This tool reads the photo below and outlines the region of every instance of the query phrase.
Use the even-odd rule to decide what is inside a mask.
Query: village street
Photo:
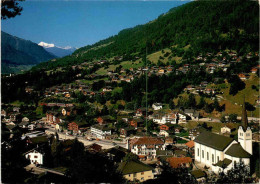
[[[77,137],[78,140],[80,141],[86,146],[90,145],[94,143],[101,145],[103,149],[108,149],[112,147],[115,147],[116,145],[126,148],[126,143],[117,141],[107,140],[94,140],[90,141],[85,139],[85,137],[79,137],[71,135],[66,135],[66,134],[61,132],[57,132],[59,136],[60,139],[75,139]],[[56,132],[56,130],[54,129],[50,129],[50,128],[46,130],[45,129],[45,133],[49,135],[51,134],[55,134]]]

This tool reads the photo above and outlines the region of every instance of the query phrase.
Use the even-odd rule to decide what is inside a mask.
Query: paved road
[[[86,146],[90,145],[94,143],[101,145],[103,149],[108,149],[116,146],[116,145],[126,148],[126,143],[116,141],[108,140],[101,140],[99,141],[95,140],[91,141],[87,140],[83,137],[77,137],[79,141],[83,143]],[[64,139],[75,139],[76,137],[77,136],[66,135],[65,133],[59,132],[58,131],[59,138]],[[56,132],[57,131],[52,129],[49,129],[45,130],[45,133],[48,134],[55,134]],[[114,146],[113,142],[117,142],[116,143]]]

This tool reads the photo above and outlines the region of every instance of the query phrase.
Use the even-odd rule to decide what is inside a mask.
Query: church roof
[[[207,131],[203,131],[199,136],[195,137],[197,138],[193,141],[199,143],[212,148],[217,150],[222,151],[234,140],[231,138],[216,134]]]
[[[233,157],[242,158],[249,158],[251,156],[247,151],[246,152],[238,142],[237,144],[230,145],[232,146],[224,153],[228,155],[229,155]]]

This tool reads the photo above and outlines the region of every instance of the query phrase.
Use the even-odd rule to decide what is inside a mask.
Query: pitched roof
[[[167,158],[166,160],[170,165],[172,168],[177,168],[181,166],[181,164],[191,163],[192,161],[193,160],[189,157],[169,157],[171,158]]]
[[[190,148],[193,148],[194,146],[194,141],[192,140],[188,142],[186,144],[184,144]]]
[[[222,151],[234,140],[231,138],[227,137],[213,133],[206,131],[205,131],[200,134],[200,135],[195,138],[194,142],[199,143],[204,145],[215,149],[221,151]]]
[[[47,136],[43,135],[45,136],[41,136],[30,138],[30,140],[33,144],[44,143],[48,142],[48,140]]]
[[[237,144],[230,145],[232,146],[224,153],[228,155],[229,155],[233,157],[242,158],[249,158],[251,156],[247,151],[246,152],[238,142]]]
[[[225,168],[232,163],[232,160],[226,158],[222,161],[219,161],[215,164],[212,165],[220,167],[222,168]]]
[[[152,144],[156,145],[160,144],[164,144],[164,141],[163,143],[162,139],[154,137],[142,137],[138,139],[137,138],[136,142],[133,143],[133,145],[154,145]]]
[[[123,162],[119,164],[118,170],[122,172],[123,175],[127,174],[131,174],[141,172],[153,170],[154,168],[139,161],[131,161],[127,162]]]
[[[199,169],[197,170],[195,170],[191,171],[191,175],[193,175],[196,179],[201,178],[206,176],[206,173],[203,171]]]

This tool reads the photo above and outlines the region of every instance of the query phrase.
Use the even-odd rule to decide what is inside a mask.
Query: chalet
[[[154,179],[154,174],[153,172],[154,168],[139,161],[131,161],[127,162],[123,162],[119,164],[118,171],[121,172],[125,179],[129,180],[130,181],[138,181],[143,182],[147,180]]]
[[[192,120],[198,120],[200,116],[199,112],[194,109],[186,109],[185,108],[184,113],[191,117]]]
[[[195,89],[196,88],[192,85],[188,85],[186,88],[187,91],[190,91]]]
[[[108,136],[112,134],[111,132],[111,128],[107,127],[109,126],[104,125],[100,125],[96,124],[96,125],[91,126],[91,134],[96,137],[100,139],[105,139],[107,135]]]
[[[177,116],[178,118],[179,123],[186,123],[187,120],[191,119],[190,116],[182,112],[178,112]]]
[[[226,126],[225,126],[221,128],[221,132],[222,134],[229,133],[230,135],[231,131],[231,128]]]
[[[68,124],[68,130],[73,132],[74,133],[78,133],[79,127],[77,123],[73,122],[72,122]]]
[[[22,128],[27,128],[29,124],[29,122],[25,121],[23,121],[17,125]]]
[[[108,87],[105,87],[101,90],[104,92],[108,92],[112,91],[113,88],[110,86],[106,86]]]
[[[35,148],[37,149],[33,149],[25,153],[24,154],[26,159],[30,160],[31,165],[32,164],[39,165],[37,164],[42,165],[43,163],[44,153],[39,149]]]
[[[17,112],[15,113],[10,113],[9,118],[10,116],[10,121],[16,121],[17,119],[18,113]]]
[[[126,154],[130,152],[129,150],[124,148],[120,146],[116,146],[109,149],[105,150],[104,151],[104,152],[109,159],[117,163],[118,163],[122,162],[123,158],[127,155]]]
[[[251,69],[251,73],[255,74],[256,72],[257,74],[258,68],[255,67]]]
[[[122,137],[126,137],[130,136],[130,135],[135,133],[135,129],[132,125],[131,127],[120,128],[120,136]]]
[[[139,156],[148,157],[146,158],[151,159],[155,158],[156,154],[156,150],[165,150],[165,146],[166,147],[162,139],[153,137],[143,137],[139,138],[135,138],[127,141],[127,148],[133,153],[138,155]]]
[[[129,121],[129,125],[135,128],[136,129],[141,126],[143,125],[144,121],[143,119],[139,118],[137,119],[133,119]]]
[[[147,115],[146,114],[146,109],[144,108],[140,108],[136,110],[135,116],[139,117]]]
[[[247,80],[248,78],[245,74],[241,73],[239,75],[238,73],[238,77],[240,78],[240,80],[244,81],[242,80]]]
[[[169,137],[170,134],[174,133],[174,126],[172,124],[168,123],[166,124],[164,124],[159,127],[160,130],[159,135],[166,136],[164,137]]]
[[[100,144],[93,143],[93,144],[86,146],[86,150],[88,150],[90,152],[97,153],[102,151],[102,146],[98,145]]]
[[[98,116],[97,121],[99,124],[100,125],[108,124],[108,123],[112,122],[111,118],[108,116],[101,116],[103,117],[99,117]]]
[[[154,110],[158,110],[162,109],[162,104],[160,103],[154,103],[152,106],[152,107]]]
[[[166,161],[167,162],[168,162],[171,167],[175,169],[178,168],[184,167],[188,168],[192,166],[192,159],[189,157],[169,157],[171,158],[167,158]]]
[[[14,107],[13,110],[13,112],[18,112],[19,114],[20,108],[21,107]]]
[[[23,120],[21,121],[24,121],[29,122],[29,118],[25,117],[21,119]]]
[[[178,116],[174,113],[170,113],[165,115],[156,114],[154,115],[153,122],[157,123],[158,124],[163,124],[167,123],[176,124],[178,121]]]
[[[7,111],[3,109],[1,111],[1,116],[6,117],[7,113]]]
[[[205,94],[210,94],[208,95],[212,94],[215,94],[215,90],[211,88],[206,88],[204,91]]]
[[[191,171],[191,174],[198,183],[206,183],[206,178],[207,174],[203,171],[199,169]]]

